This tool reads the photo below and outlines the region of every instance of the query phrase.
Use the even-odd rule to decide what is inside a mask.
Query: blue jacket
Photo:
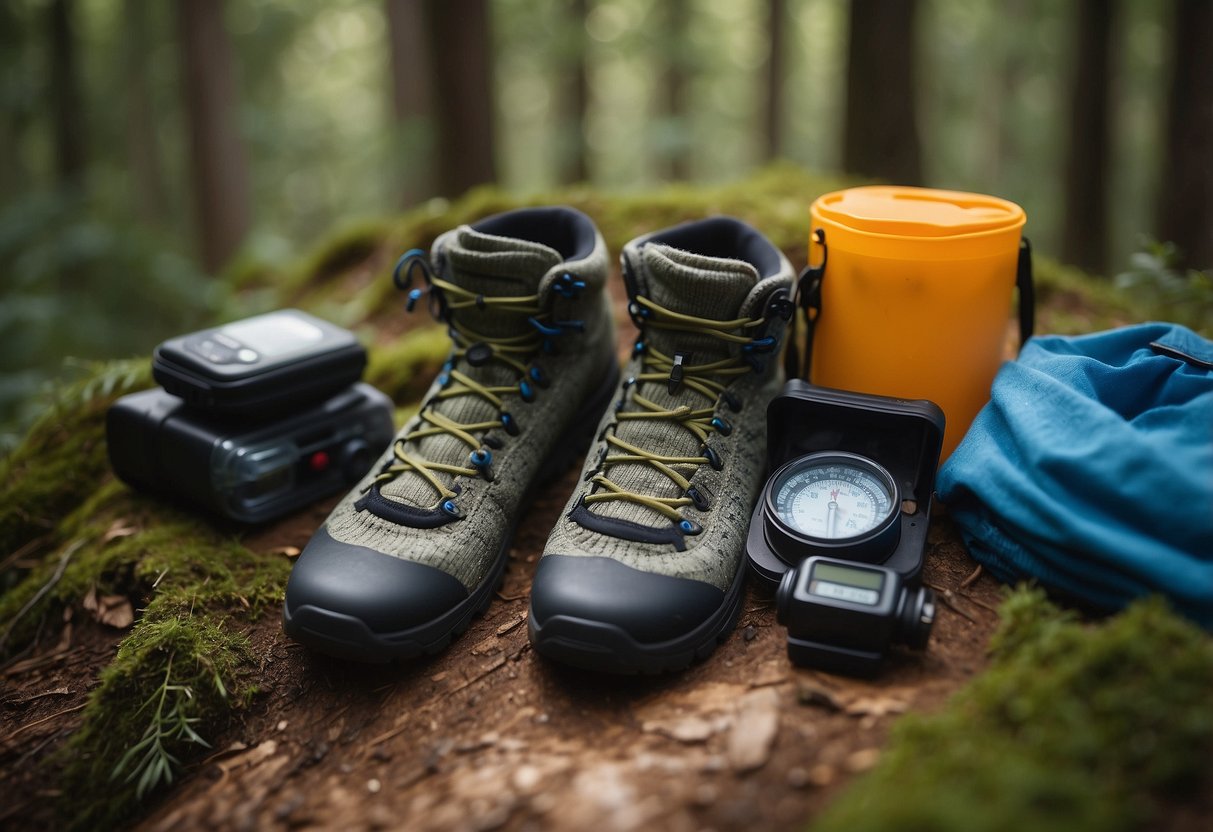
[[[1164,593],[1175,607],[1205,627],[1213,629],[1213,344],[1181,325],[1150,323],[1079,337],[1039,336],[1025,345],[1018,361],[1003,365],[993,385],[991,399],[940,472],[936,489],[960,528],[972,556],[1005,582],[1034,579],[1044,586],[1097,609],[1114,610],[1149,592]]]

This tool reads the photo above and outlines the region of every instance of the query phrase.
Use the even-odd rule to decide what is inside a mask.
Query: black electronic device
[[[862,676],[876,672],[893,641],[920,648],[926,645],[934,615],[933,595],[919,585],[944,426],[944,414],[935,404],[924,400],[905,400],[826,388],[793,378],[768,407],[768,470],[772,472],[754,509],[747,539],[747,553],[752,571],[768,586],[778,585],[779,620],[789,627],[789,656],[795,662]]]
[[[170,494],[231,519],[252,524],[272,519],[350,486],[366,472],[393,437],[393,406],[389,398],[368,384],[355,383],[326,399],[271,421],[253,421],[243,416],[202,410],[159,388],[126,395],[110,406],[106,420],[108,451],[112,467],[121,479],[135,487]]]
[[[166,340],[155,349],[152,367],[154,378],[168,391],[194,406],[211,411],[262,415],[286,410],[323,399],[360,380],[367,358],[365,350],[351,332],[303,312],[287,309],[249,318]]]

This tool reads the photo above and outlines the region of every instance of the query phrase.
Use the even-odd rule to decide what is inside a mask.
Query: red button
[[[309,461],[309,467],[314,471],[320,472],[326,470],[330,463],[330,458],[327,452],[321,451],[317,451],[310,456]]]

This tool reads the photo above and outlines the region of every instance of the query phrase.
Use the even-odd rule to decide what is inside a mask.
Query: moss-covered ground
[[[55,759],[66,819],[78,826],[109,825],[138,813],[142,800],[177,777],[183,764],[198,757],[234,711],[256,696],[257,681],[247,644],[248,628],[260,616],[277,614],[290,560],[252,552],[242,543],[242,532],[129,490],[111,477],[105,455],[104,412],[117,396],[152,384],[146,359],[91,367],[51,403],[21,445],[0,466],[0,662],[27,655],[39,634],[91,591],[130,597],[138,614],[83,710],[83,722]],[[1211,730],[1210,641],[1156,604],[1145,604],[1094,629],[1070,620],[1032,595],[1020,593],[1004,608],[1008,623],[994,644],[994,667],[943,713],[930,719],[906,719],[881,769],[858,785],[824,822],[824,827],[980,828],[974,819],[996,805],[1000,816],[1041,820],[1040,828],[1126,828],[1150,817],[1152,806],[1208,768]],[[779,165],[742,182],[708,188],[672,187],[649,193],[614,195],[578,188],[520,199],[493,189],[476,190],[456,202],[435,201],[399,217],[343,229],[296,264],[245,264],[229,276],[234,315],[285,304],[305,308],[357,329],[372,346],[367,378],[405,407],[420,395],[447,347],[442,330],[423,326],[401,333],[402,311],[388,275],[396,256],[407,248],[427,246],[437,234],[460,223],[516,206],[560,202],[594,216],[613,252],[638,233],[709,214],[730,213],[752,222],[803,264],[808,206],[815,195],[846,184]],[[1091,277],[1037,258],[1042,331],[1075,333],[1155,316]]]
[[[1213,736],[1213,640],[1198,627],[1178,618],[1158,599],[1138,602],[1121,614],[1099,624],[1083,623],[1049,603],[1041,591],[1020,589],[1002,605],[1003,624],[991,642],[992,665],[935,716],[906,716],[897,726],[879,767],[856,783],[812,828],[817,832],[868,830],[999,830],[1014,827],[1042,831],[1155,829],[1160,822],[1160,805],[1197,798],[1212,780]]]

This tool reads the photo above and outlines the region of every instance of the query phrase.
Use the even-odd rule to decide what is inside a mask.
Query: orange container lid
[[[992,196],[962,192],[902,186],[863,186],[825,194],[815,202],[814,211],[822,218],[859,232],[897,237],[920,238],[953,237],[987,233],[1022,226],[1027,219],[1023,209],[1014,203]]]

